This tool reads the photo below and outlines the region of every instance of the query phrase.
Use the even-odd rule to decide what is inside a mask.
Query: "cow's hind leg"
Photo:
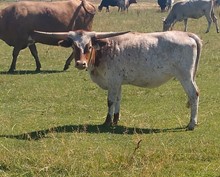
[[[34,57],[36,64],[36,70],[34,71],[39,72],[40,72],[41,66],[41,65],[38,55],[37,49],[35,44],[33,44],[29,46],[29,48],[33,57]]]
[[[172,31],[174,26],[176,23],[176,21],[174,21],[171,25],[170,30]]]
[[[217,34],[218,33],[219,33],[218,20],[213,11],[211,14],[211,16],[213,21],[216,27]]]
[[[68,69],[70,64],[71,64],[72,61],[74,57],[74,54],[73,51],[66,61],[65,65],[64,66],[64,70],[63,68],[64,71]]]
[[[189,99],[189,105],[191,109],[191,116],[190,121],[187,128],[189,129],[187,130],[193,130],[197,124],[198,107],[199,101],[199,94],[197,86],[195,82],[191,80],[183,80],[185,81],[181,81],[181,83]]]
[[[206,32],[204,33],[208,33],[210,29],[212,21],[212,19],[210,15],[211,14],[207,14],[205,15],[208,22],[208,26]]]
[[[13,73],[16,67],[16,64],[17,58],[21,49],[16,47],[14,47],[12,55],[13,57],[12,62],[10,68],[8,72],[11,73]]]
[[[187,29],[187,23],[188,19],[184,19],[184,30],[186,33]]]
[[[108,5],[106,8],[106,12],[110,12],[109,7]]]

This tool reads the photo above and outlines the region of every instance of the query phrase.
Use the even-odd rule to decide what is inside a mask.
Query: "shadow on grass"
[[[45,74],[60,73],[65,72],[67,71],[59,70],[43,70],[39,71],[29,70],[16,70],[18,71],[10,72],[6,71],[2,71],[1,70],[0,75],[18,75],[33,74]]]
[[[17,135],[0,135],[0,137],[10,138],[14,139],[25,140],[37,140],[48,137],[47,136],[47,134],[52,133],[71,133],[75,132],[82,133],[103,133],[122,134],[126,134],[130,135],[137,134],[149,134],[156,133],[173,132],[177,132],[186,131],[186,127],[181,127],[166,129],[152,129],[136,128],[121,126],[113,126],[109,127],[102,125],[65,125],[63,126],[59,126],[44,130],[40,130],[26,133]]]

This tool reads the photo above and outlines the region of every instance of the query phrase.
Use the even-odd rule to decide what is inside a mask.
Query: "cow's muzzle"
[[[78,60],[80,61],[76,61],[75,66],[76,68],[82,70],[87,68],[88,66],[86,61],[82,61]]]

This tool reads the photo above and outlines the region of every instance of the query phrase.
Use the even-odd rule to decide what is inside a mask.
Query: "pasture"
[[[122,86],[121,119],[118,126],[108,128],[101,126],[105,119],[107,108],[106,92],[93,83],[86,71],[80,71],[74,68],[74,61],[68,71],[62,72],[65,61],[72,49],[68,48],[55,47],[38,44],[39,54],[42,66],[42,73],[35,73],[35,62],[28,49],[23,50],[18,58],[16,72],[12,74],[7,74],[12,58],[12,49],[0,40],[0,170],[0,176],[4,177],[21,176],[33,177],[70,176],[101,177],[105,176],[120,177],[176,176],[213,177],[220,176],[220,46],[220,34],[217,34],[213,23],[208,34],[204,33],[207,27],[207,22],[204,17],[198,20],[189,19],[188,30],[199,35],[203,42],[203,49],[196,80],[200,93],[200,99],[198,120],[199,124],[194,131],[185,131],[185,127],[189,121],[189,111],[186,106],[187,99],[182,87],[176,79],[170,80],[167,84],[155,89],[149,89],[132,86]],[[162,18],[167,16],[167,12],[160,13],[156,1],[148,0],[130,6],[128,13],[118,13],[116,7],[110,7],[110,13],[106,13],[104,9],[96,14],[93,26],[94,31],[126,31],[153,32],[162,30]],[[174,28],[178,30],[183,30],[183,23],[177,23]],[[217,8],[216,15],[219,19],[220,10]],[[96,8],[100,1],[94,0]]]

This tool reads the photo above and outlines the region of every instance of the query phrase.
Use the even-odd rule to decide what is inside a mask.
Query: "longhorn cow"
[[[65,33],[53,33],[35,32],[38,34],[44,36],[50,36],[61,40],[59,45],[67,47],[71,46],[78,49],[78,56],[75,60],[75,66],[79,69],[87,69],[92,80],[102,88],[108,90],[108,111],[106,119],[104,123],[106,125],[117,124],[119,120],[120,105],[121,97],[121,86],[124,84],[129,84],[141,87],[146,87],[150,88],[157,87],[174,77],[180,82],[189,99],[188,103],[191,109],[191,117],[188,126],[188,130],[193,130],[197,123],[197,119],[199,98],[199,92],[195,80],[196,73],[201,53],[202,46],[200,38],[196,35],[192,33],[187,33],[179,31],[174,31],[151,33],[136,33],[138,32],[123,34],[127,32],[115,33],[106,33],[88,32],[80,30],[81,31],[72,31]]]

